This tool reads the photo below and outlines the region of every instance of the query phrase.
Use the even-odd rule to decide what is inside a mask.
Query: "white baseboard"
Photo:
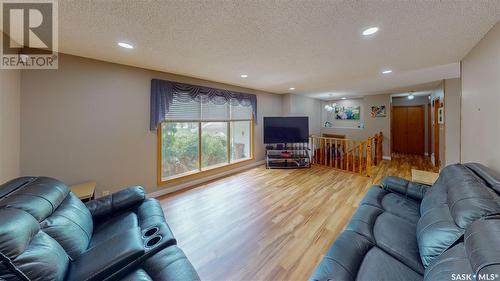
[[[146,196],[149,198],[154,198],[174,192],[196,185],[229,175],[245,170],[265,164],[265,160],[260,160],[247,165],[243,166],[223,172],[209,176],[208,176],[195,180],[180,184],[173,187],[161,189],[157,191],[149,193]]]
[[[391,160],[391,156],[382,156],[382,159],[385,160]]]

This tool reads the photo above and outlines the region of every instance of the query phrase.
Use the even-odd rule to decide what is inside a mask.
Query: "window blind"
[[[232,91],[182,83],[164,80],[151,79],[150,122],[150,130],[155,131],[161,122],[165,121],[182,120],[186,121],[213,120],[249,120],[253,115],[255,123],[257,119],[257,98],[255,94],[249,94]]]
[[[229,120],[230,118],[230,108],[229,110],[230,105],[229,103],[219,104],[215,104],[209,100],[205,97],[203,97],[203,101],[201,105],[201,119],[204,120]]]
[[[230,119],[233,120],[250,120],[252,117],[252,108],[251,106],[247,106],[233,105],[231,103],[230,108]]]
[[[181,97],[177,98],[175,95],[173,101],[170,106],[169,111],[166,115],[166,121],[174,121],[187,120],[192,121],[231,120],[250,120],[252,117],[252,107],[248,106],[234,105],[230,103],[226,103],[221,105],[208,101],[201,102],[196,100],[186,100]]]
[[[198,100],[188,99],[183,99],[182,96],[184,94],[175,94],[173,100],[173,101],[166,116],[166,120],[174,121],[175,120],[188,120],[197,121],[201,119],[201,104]]]

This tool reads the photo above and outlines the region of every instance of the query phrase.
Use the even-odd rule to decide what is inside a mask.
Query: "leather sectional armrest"
[[[86,206],[91,213],[94,219],[100,219],[114,215],[115,213],[123,211],[137,206],[141,203],[146,199],[145,193],[143,188],[139,186],[134,186],[109,195],[93,200],[87,202]]]
[[[143,242],[139,228],[135,228],[116,235],[111,238],[103,245],[99,245],[92,248],[78,257],[77,259],[70,264],[67,280],[76,281],[80,281],[103,280],[115,272],[123,268],[137,259],[144,255],[145,251]]]
[[[418,201],[422,200],[425,193],[430,186],[409,181],[405,179],[398,177],[391,176],[387,176],[382,179],[381,187],[385,190],[401,194]]]

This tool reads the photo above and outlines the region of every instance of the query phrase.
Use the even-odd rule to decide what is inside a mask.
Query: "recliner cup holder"
[[[157,226],[153,227],[152,227],[145,231],[144,235],[142,236],[145,237],[149,237],[155,234],[159,231],[159,227],[155,227]]]
[[[153,237],[148,240],[147,239],[146,246],[146,247],[150,247],[149,248],[153,247],[159,243],[162,239],[163,238],[159,235]]]

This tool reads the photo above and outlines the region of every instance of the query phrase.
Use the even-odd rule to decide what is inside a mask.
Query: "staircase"
[[[351,172],[370,177],[371,175],[372,166],[379,164],[382,160],[382,145],[383,135],[380,133],[365,140],[354,140],[350,139],[314,136],[310,136],[310,142],[312,154],[311,159],[313,165],[321,165],[331,167],[335,169]]]

